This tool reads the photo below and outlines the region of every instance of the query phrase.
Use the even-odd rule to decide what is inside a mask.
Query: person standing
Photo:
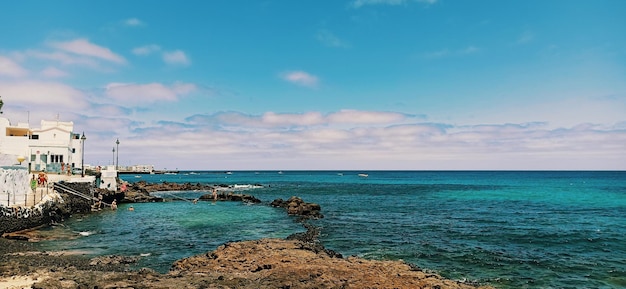
[[[30,185],[33,192],[34,194],[36,191],[37,185],[37,181],[34,174],[33,173],[32,178],[30,182]]]

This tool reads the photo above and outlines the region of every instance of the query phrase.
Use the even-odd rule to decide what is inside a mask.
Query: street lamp
[[[84,168],[84,146],[86,138],[85,133],[84,135],[84,131],[83,133],[80,139],[81,139],[82,145],[82,149],[81,166],[81,177],[84,177],[85,173]]]
[[[20,166],[21,164],[25,159],[25,157],[21,155],[19,155],[18,157],[17,155],[17,161],[19,162]]]
[[[113,155],[112,160],[112,165],[115,165],[115,147],[113,147],[112,151]]]
[[[119,139],[116,140],[117,150],[116,161],[115,165],[116,167],[116,171],[118,170],[119,160]]]

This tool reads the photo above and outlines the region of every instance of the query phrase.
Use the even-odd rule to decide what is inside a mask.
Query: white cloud
[[[32,50],[29,50],[25,52],[25,56],[26,55],[34,58],[47,60],[57,62],[63,65],[78,65],[93,68],[98,68],[98,62],[94,58],[76,55],[71,55],[67,53],[59,51],[48,52],[44,52]]]
[[[160,46],[153,44],[149,44],[151,45],[140,46],[142,47],[137,47],[132,50],[133,54],[142,56],[149,55],[155,52],[157,52],[161,50]]]
[[[211,115],[196,115],[187,119],[190,123],[197,124],[220,123],[223,128],[239,131],[253,129],[276,129],[280,130],[287,129],[304,129],[307,127],[313,127],[320,126],[341,128],[363,126],[382,126],[394,124],[403,124],[422,119],[417,117],[395,112],[362,111],[352,110],[341,110],[341,111],[330,113],[326,115],[315,111],[303,113],[283,113],[267,112],[259,116],[245,114],[234,112],[224,112]]]
[[[287,126],[295,125],[298,126],[306,126],[317,125],[323,123],[324,119],[321,113],[317,112],[310,112],[302,114],[279,114],[271,112],[267,112],[261,117],[261,121],[265,124]]]
[[[129,26],[142,26],[145,24],[142,21],[136,18],[130,18],[123,21],[124,25]]]
[[[84,93],[74,88],[64,84],[55,82],[24,81],[18,82],[0,82],[0,89],[6,107],[9,105],[28,107],[44,107],[52,111],[57,110],[68,110],[82,108],[87,106]]]
[[[302,71],[291,71],[282,74],[281,77],[285,80],[289,82],[303,86],[310,87],[317,87],[319,81],[317,77],[306,72]]]
[[[448,57],[457,56],[463,56],[480,52],[481,48],[471,45],[470,45],[466,47],[465,48],[453,50],[446,48],[439,50],[431,52],[423,53],[421,55],[422,58],[431,59],[443,58]]]
[[[122,64],[126,63],[126,60],[121,56],[114,53],[108,48],[96,45],[90,42],[86,39],[76,39],[71,41],[61,42],[51,42],[50,46],[60,50],[82,56],[86,56],[111,62]]]
[[[145,104],[161,101],[177,101],[180,96],[190,93],[196,90],[196,85],[185,83],[179,83],[169,86],[159,83],[138,84],[130,83],[111,83],[106,86],[105,95],[112,99],[117,103],[130,104],[130,105]]]
[[[335,113],[330,114],[327,118],[329,123],[352,124],[386,124],[395,123],[403,121],[407,119],[407,115],[399,113],[391,112],[363,111],[351,110],[342,110]]]
[[[380,115],[385,117],[368,118],[368,123],[358,121],[350,126],[335,126],[330,119],[336,115],[349,116],[342,111],[324,115],[317,112],[307,112],[300,114],[282,114],[267,112],[259,116],[249,116],[238,113],[225,113],[190,117],[185,123],[162,122],[143,129],[134,137],[137,141],[130,150],[136,150],[135,156],[140,156],[142,151],[156,152],[164,160],[173,160],[165,166],[180,167],[187,163],[190,169],[224,169],[230,165],[234,169],[531,169],[579,169],[590,168],[591,164],[583,159],[600,160],[592,168],[625,168],[613,159],[626,158],[626,132],[618,127],[608,127],[593,125],[582,125],[569,128],[550,129],[543,123],[491,124],[468,126],[456,126],[449,124],[423,123],[406,123],[408,118],[404,114],[369,111],[355,112],[363,116]],[[298,129],[284,129],[294,125]]]
[[[164,52],[163,55],[163,61],[168,64],[173,65],[181,65],[186,66],[191,64],[191,62],[185,52],[184,52],[180,50],[174,50],[176,51]]]
[[[28,75],[28,71],[22,67],[17,63],[11,59],[10,59],[6,57],[0,56],[0,76],[19,77],[23,77],[27,75]]]
[[[51,78],[59,78],[64,77],[68,75],[66,72],[61,70],[54,67],[47,67],[40,72],[44,77]]]

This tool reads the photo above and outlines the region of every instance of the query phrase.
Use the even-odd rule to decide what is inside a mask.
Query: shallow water
[[[304,230],[300,225],[287,218],[283,211],[268,206],[248,205],[236,202],[199,202],[195,205],[190,202],[177,201],[164,203],[142,203],[132,204],[134,211],[127,210],[130,204],[122,204],[117,211],[106,210],[101,213],[72,219],[64,223],[64,226],[51,229],[64,236],[72,236],[72,240],[63,239],[41,243],[48,250],[77,250],[88,252],[90,256],[115,254],[142,257],[136,267],[149,267],[165,273],[174,261],[186,257],[207,252],[226,242],[244,240],[252,240],[267,237],[283,238],[295,232]]]
[[[308,202],[319,203],[326,218],[312,222],[322,227],[321,241],[327,247],[343,254],[375,259],[402,259],[450,278],[474,280],[501,288],[626,288],[626,184],[626,172],[368,172],[368,178],[358,177],[356,172],[272,172],[201,172],[173,175],[122,175],[127,181],[170,182],[216,184],[263,184],[263,188],[245,191],[267,202],[296,195]],[[164,272],[174,260],[212,250],[226,241],[256,239],[264,237],[283,237],[304,229],[281,210],[262,205],[221,202],[200,202],[196,205],[183,201],[163,203],[134,204],[135,212],[126,211],[123,205],[118,212],[107,212],[68,221],[65,229],[74,232],[93,232],[93,234],[66,241],[43,242],[41,246],[87,250],[97,254],[143,255],[140,266],[148,266]],[[204,192],[190,192],[185,197],[198,196]]]

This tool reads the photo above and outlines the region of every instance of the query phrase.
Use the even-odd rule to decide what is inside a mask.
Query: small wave
[[[96,233],[95,231],[82,231],[77,233],[80,235],[83,236],[89,236]]]
[[[263,186],[256,184],[236,184],[232,186],[234,187],[232,188],[237,189],[249,189],[262,188]]]
[[[151,253],[141,253],[140,256],[142,257],[146,257],[151,255]]]

